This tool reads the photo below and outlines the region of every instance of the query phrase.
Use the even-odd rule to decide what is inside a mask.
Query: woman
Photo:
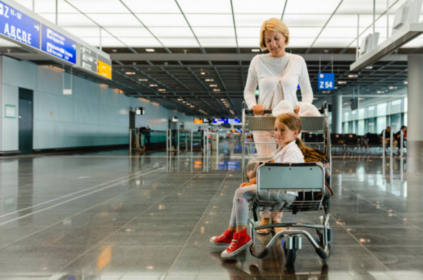
[[[286,53],[285,47],[289,42],[289,31],[285,24],[277,18],[272,18],[262,24],[260,36],[260,46],[263,51],[269,50],[269,53],[255,56],[252,60],[249,68],[249,72],[244,93],[244,97],[247,104],[248,108],[253,110],[255,115],[262,115],[265,110],[273,109],[281,100],[286,100],[290,101],[294,109],[298,101],[296,94],[298,84],[300,85],[303,102],[311,104],[313,99],[313,94],[305,61],[301,56]],[[258,84],[260,93],[258,103],[256,105],[255,93]]]
[[[313,94],[305,61],[301,56],[286,53],[285,46],[288,45],[290,36],[287,26],[280,20],[276,18],[271,18],[263,23],[260,33],[260,46],[262,50],[269,50],[269,53],[255,56],[251,61],[246,85],[244,92],[244,98],[249,109],[252,109],[255,115],[263,115],[265,110],[271,110],[275,108],[281,100],[285,100],[289,101],[293,110],[298,114],[297,99],[297,86],[300,85],[302,97],[302,102],[311,104],[313,100]],[[258,155],[270,155],[276,148],[274,139],[271,132],[262,132],[258,131],[253,133]],[[267,221],[260,221],[260,225],[267,222],[270,217],[270,213],[266,212],[262,212],[261,217]],[[258,104],[257,104],[254,92],[259,85],[259,95]],[[278,222],[281,218],[281,214],[279,213],[272,218]],[[271,144],[260,144],[258,143],[273,143]]]

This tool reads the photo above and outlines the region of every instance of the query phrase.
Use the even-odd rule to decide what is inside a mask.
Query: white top
[[[304,156],[294,140],[284,147],[279,147],[276,151],[272,153],[272,158],[274,159],[275,163],[304,163]],[[286,193],[291,194],[296,196],[299,194],[296,192],[288,192]]]
[[[276,151],[272,153],[272,158],[274,159],[275,163],[304,163],[304,156],[303,154],[294,140],[287,145],[283,147],[279,147]]]
[[[313,92],[311,86],[307,68],[305,61],[301,56],[287,53],[282,58],[275,58],[264,54],[255,56],[252,60],[250,64],[246,85],[244,92],[244,98],[249,109],[256,105],[255,91],[258,84],[260,92],[258,104],[262,105],[267,110],[272,109],[282,100],[289,100],[294,109],[298,101],[296,91],[299,83],[302,95],[302,102],[311,104],[313,100]]]

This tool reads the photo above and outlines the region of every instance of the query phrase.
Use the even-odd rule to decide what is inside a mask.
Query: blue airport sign
[[[41,50],[49,54],[73,64],[77,64],[76,63],[77,43],[69,38],[56,31],[48,26],[42,25]]]
[[[330,90],[334,89],[335,85],[335,80],[334,73],[318,73],[318,89],[321,90]]]
[[[214,124],[239,124],[241,123],[240,119],[229,119],[225,118],[217,119],[219,118],[214,118],[213,121]]]
[[[41,26],[40,22],[35,20],[14,8],[0,1],[0,34],[8,37],[20,43],[39,49],[40,47],[40,30]]]

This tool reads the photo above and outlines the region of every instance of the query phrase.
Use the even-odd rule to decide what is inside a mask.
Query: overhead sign
[[[112,79],[112,63],[109,57],[104,53],[96,50],[92,47],[83,47],[78,50],[78,43],[55,29],[55,27],[50,27],[31,17],[31,12],[27,11],[26,14],[5,3],[0,0],[0,37],[3,37],[22,46],[29,46],[77,66],[89,72],[94,73],[108,79]],[[77,60],[77,53],[79,56]]]
[[[88,48],[81,46],[80,50],[81,60],[81,64],[80,66],[85,69],[95,73],[97,72],[97,54],[93,51]]]
[[[112,70],[111,63],[112,62],[108,61],[106,63],[104,58],[103,61],[99,59],[100,60],[97,60],[98,65],[97,72],[100,75],[109,79],[112,79]]]
[[[56,31],[48,26],[42,25],[41,48],[41,50],[49,54],[76,65],[76,59],[77,43],[69,38]]]
[[[201,119],[194,119],[193,123],[194,121],[194,124],[203,124],[203,120]]]
[[[334,89],[335,81],[334,73],[318,73],[318,89],[321,90],[330,90]]]
[[[242,122],[238,119],[229,119],[225,118],[217,119],[219,118],[214,118],[213,120],[213,124],[239,124]]]
[[[40,22],[35,20],[21,12],[10,6],[0,1],[0,33],[16,41],[29,46],[39,49],[40,47]]]

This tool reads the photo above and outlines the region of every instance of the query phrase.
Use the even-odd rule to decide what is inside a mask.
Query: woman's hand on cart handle
[[[264,107],[261,105],[254,105],[252,108],[254,115],[264,115]]]

